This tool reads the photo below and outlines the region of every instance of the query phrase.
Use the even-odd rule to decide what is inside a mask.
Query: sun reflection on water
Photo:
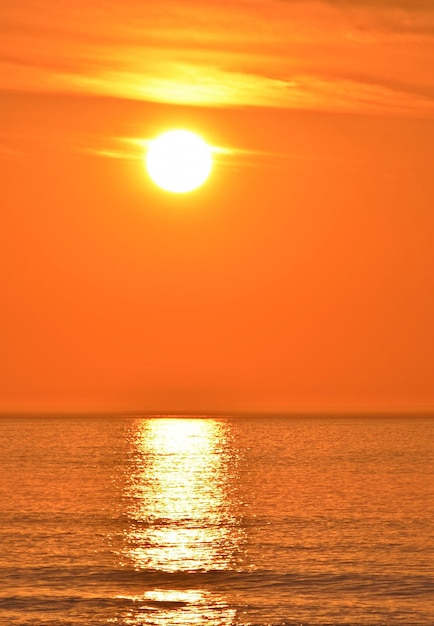
[[[216,626],[230,626],[233,622],[236,611],[229,608],[225,602],[215,594],[200,590],[157,590],[146,592],[142,596],[133,598],[135,609],[123,618],[123,623],[132,626],[143,626],[147,625],[162,626],[201,626],[205,624]]]
[[[146,572],[152,577],[141,594],[131,598],[134,602],[135,609],[126,624],[198,624],[212,623],[224,625],[232,623],[233,611],[228,609],[222,596],[207,589],[203,578],[231,568],[240,546],[242,535],[237,523],[233,502],[234,454],[229,452],[227,424],[211,419],[160,418],[137,421],[134,436],[134,466],[127,491],[129,528],[125,541],[125,556],[136,571]],[[201,583],[196,575],[202,575]]]

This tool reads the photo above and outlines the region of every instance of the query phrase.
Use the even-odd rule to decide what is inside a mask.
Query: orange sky
[[[0,410],[123,410],[128,411],[434,409],[434,6],[431,0],[238,1],[178,2],[84,0],[7,0],[0,5],[0,167],[2,207]],[[169,128],[182,126],[199,132],[218,150],[212,178],[199,191],[181,196],[159,191],[148,179],[142,163],[144,141]]]

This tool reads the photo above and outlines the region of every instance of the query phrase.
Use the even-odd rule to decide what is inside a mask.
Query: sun
[[[146,167],[149,175],[156,185],[167,191],[175,193],[184,193],[192,191],[200,186],[207,180],[212,168],[212,154],[211,149],[203,139],[193,132],[186,130],[173,130],[166,132],[150,142],[146,156]]]

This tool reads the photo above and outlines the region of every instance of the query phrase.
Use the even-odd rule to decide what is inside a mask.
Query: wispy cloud
[[[398,8],[407,11],[428,11],[434,9],[431,0],[322,0],[324,3],[335,6],[374,8],[375,9],[384,8],[389,10]],[[303,0],[283,0],[291,2],[301,1]]]
[[[6,145],[1,145],[0,143],[0,159],[13,160],[21,158],[25,155],[25,153],[10,147]]]
[[[248,105],[309,109],[357,111],[419,115],[434,115],[434,5],[431,0],[319,0],[315,2],[296,0],[239,0],[229,6],[220,0],[210,0],[204,12],[203,4],[196,0],[179,3],[174,0],[152,3],[130,0],[118,5],[108,0],[70,1],[60,0],[46,14],[40,10],[40,4],[31,0],[17,0],[0,8],[0,88],[14,90],[73,92],[113,95],[120,98],[217,106]]]

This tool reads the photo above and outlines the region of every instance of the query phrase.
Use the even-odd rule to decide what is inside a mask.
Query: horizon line
[[[178,418],[205,419],[219,418],[278,417],[296,418],[301,417],[428,417],[434,418],[434,407],[418,408],[413,407],[403,408],[377,407],[363,408],[352,407],[348,408],[302,409],[258,410],[238,409],[233,411],[217,410],[122,410],[100,409],[74,409],[0,410],[0,418],[25,417],[111,417],[145,419],[150,418],[174,419]]]

